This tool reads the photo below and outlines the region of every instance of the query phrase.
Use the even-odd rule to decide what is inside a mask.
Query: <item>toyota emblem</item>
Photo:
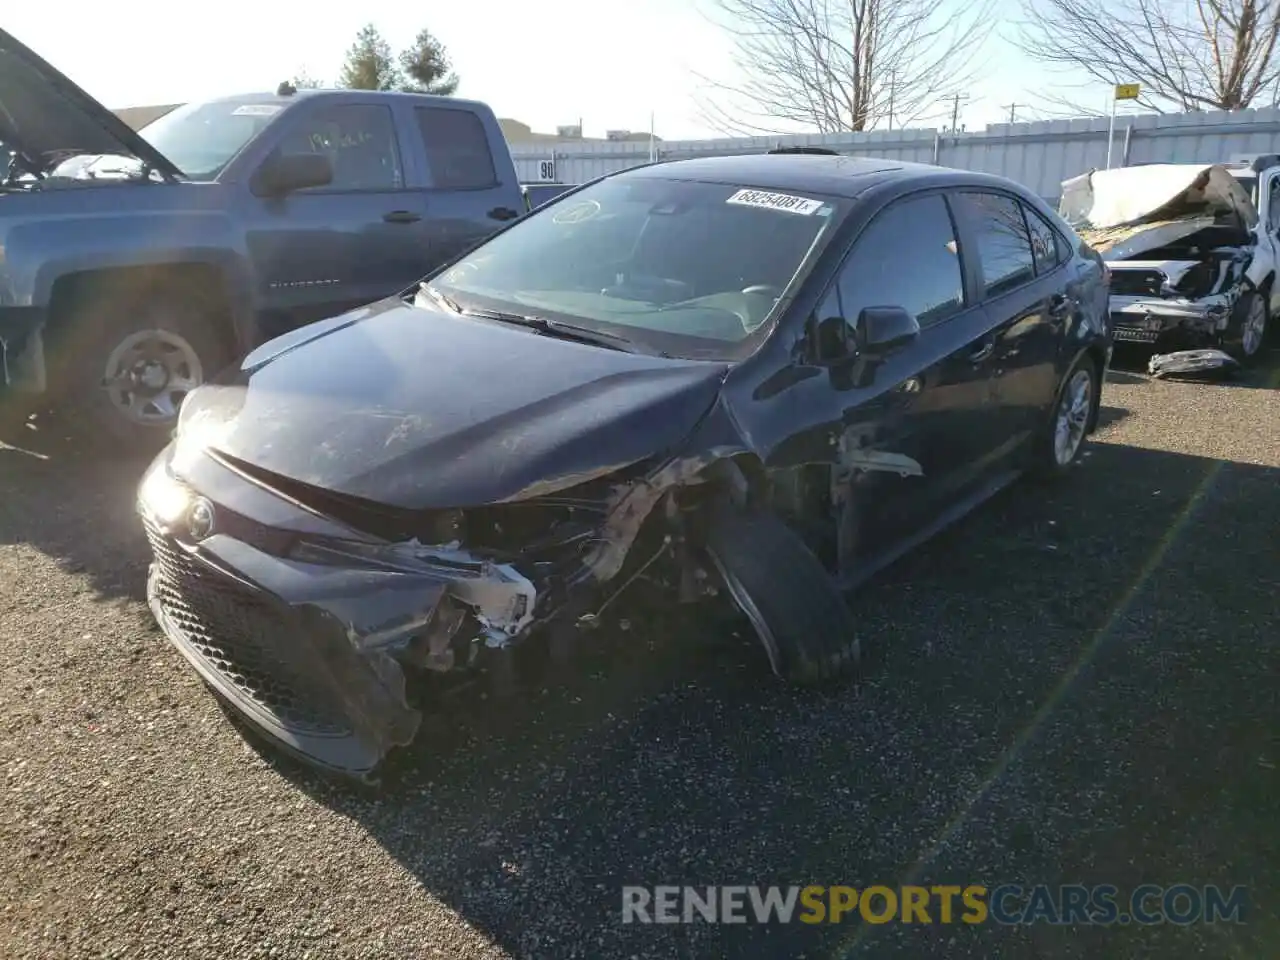
[[[214,529],[215,513],[213,506],[207,499],[199,498],[192,505],[189,511],[187,520],[190,536],[196,540],[202,540],[211,535]]]

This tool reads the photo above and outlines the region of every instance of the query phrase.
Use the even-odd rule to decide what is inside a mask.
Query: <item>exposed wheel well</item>
[[[152,295],[177,289],[207,305],[213,305],[227,320],[218,333],[228,352],[235,352],[236,340],[231,318],[230,302],[225,277],[216,266],[202,263],[175,263],[83,271],[58,278],[51,291],[46,346],[54,346],[63,342],[70,332],[68,325],[80,306],[90,297],[128,298],[140,300]]]

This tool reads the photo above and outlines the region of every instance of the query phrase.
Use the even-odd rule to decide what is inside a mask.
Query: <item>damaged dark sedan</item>
[[[1103,263],[1041,200],[1006,180],[942,168],[835,156],[759,155],[658,163],[609,176],[568,193],[510,226],[397,297],[276,338],[186,399],[174,441],[143,477],[138,503],[154,553],[147,594],[162,629],[216,693],[260,731],[315,765],[367,777],[390,751],[415,737],[431,676],[500,672],[518,650],[555,650],[555,639],[590,621],[641,574],[668,584],[674,602],[734,601],[751,625],[774,673],[796,682],[830,678],[857,666],[861,645],[845,591],[1025,473],[1057,475],[1073,467],[1097,419],[1100,384],[1112,354]]]

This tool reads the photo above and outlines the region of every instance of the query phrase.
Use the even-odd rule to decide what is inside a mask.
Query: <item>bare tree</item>
[[[318,89],[324,87],[323,82],[311,76],[307,70],[303,68],[291,79],[290,83],[296,90],[311,89]]]
[[[993,28],[992,0],[979,0],[970,6],[955,5],[945,10],[934,0],[714,0],[718,15],[710,18],[732,37],[734,66],[742,79],[734,83],[703,77],[710,90],[699,98],[705,120],[727,133],[772,133],[798,126],[826,133],[871,130],[885,121],[901,127],[942,109],[938,98],[973,81],[976,56]]]
[[[1138,103],[1157,112],[1244,109],[1266,98],[1265,106],[1273,104],[1280,71],[1276,42],[1280,33],[1280,0],[1023,0],[1024,20],[1017,31],[1016,44],[1031,57],[1047,65],[1067,69],[1108,85],[1135,82],[1142,86]],[[1047,101],[1079,110],[1076,98],[1060,92],[1043,95]]]

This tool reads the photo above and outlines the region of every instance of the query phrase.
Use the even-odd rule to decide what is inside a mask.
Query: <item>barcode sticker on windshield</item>
[[[271,116],[280,111],[281,107],[279,105],[267,104],[246,104],[238,107],[233,111],[233,115],[240,116]]]
[[[770,209],[807,216],[815,213],[824,205],[823,201],[795,196],[749,189],[743,189],[728,198],[726,203]]]

